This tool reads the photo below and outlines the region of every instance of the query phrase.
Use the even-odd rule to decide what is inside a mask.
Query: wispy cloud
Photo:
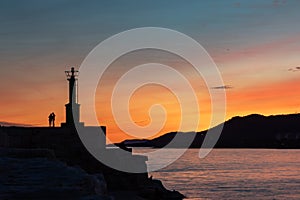
[[[149,122],[149,120],[142,120],[140,121],[135,121],[136,124],[143,126],[148,124]]]
[[[28,124],[16,123],[12,122],[0,121],[0,126],[17,126],[26,127],[30,127],[33,125]]]
[[[219,86],[213,87],[210,89],[230,89],[234,88],[230,85],[222,85],[224,86]]]
[[[294,68],[289,68],[288,71],[292,72],[296,72],[300,71],[300,67],[292,67]]]

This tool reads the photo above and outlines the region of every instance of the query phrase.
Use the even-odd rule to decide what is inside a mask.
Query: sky
[[[254,113],[267,115],[295,113],[300,111],[300,28],[299,24],[300,14],[299,10],[300,2],[291,0],[215,1],[182,0],[152,1],[137,0],[125,1],[95,1],[58,0],[46,1],[30,0],[24,1],[8,0],[0,2],[0,63],[1,69],[0,78],[1,82],[0,87],[1,94],[0,103],[0,122],[8,124],[47,126],[49,113],[54,111],[57,117],[56,124],[65,120],[64,108],[68,98],[66,77],[63,72],[73,66],[79,68],[84,59],[91,50],[102,41],[115,34],[129,29],[141,27],[164,27],[184,33],[200,43],[210,55],[218,67],[224,81],[224,85],[207,88],[201,77],[195,74],[187,62],[169,53],[157,51],[143,52],[134,52],[123,56],[112,64],[97,89],[96,98],[96,110],[99,123],[107,126],[108,135],[113,142],[132,137],[123,133],[116,124],[111,113],[110,102],[111,92],[118,78],[133,66],[152,61],[163,63],[175,68],[187,77],[196,91],[199,100],[201,119],[197,131],[208,128],[211,113],[208,89],[219,90],[225,88],[227,99],[226,120],[237,115],[242,116]],[[143,127],[152,122],[148,112],[150,106],[157,103],[164,105],[167,112],[167,119],[163,128],[152,137],[171,131],[177,131],[180,123],[180,108],[175,96],[166,89],[157,85],[149,85],[138,89],[130,101],[130,109],[134,122]],[[83,114],[82,120],[89,126],[89,118]],[[187,126],[180,131],[192,131]],[[79,86],[79,104],[81,98]],[[162,120],[163,115],[157,118]]]

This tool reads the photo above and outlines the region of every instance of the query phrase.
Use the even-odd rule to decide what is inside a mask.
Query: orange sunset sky
[[[9,1],[0,3],[0,64],[1,68],[0,79],[1,83],[0,114],[0,121],[3,125],[7,124],[47,126],[49,112],[56,112],[56,125],[65,121],[65,104],[68,99],[68,87],[64,71],[74,66],[78,69],[86,56],[98,43],[119,32],[138,27],[164,27],[179,31],[198,41],[208,52],[218,67],[225,85],[217,85],[213,88],[207,88],[202,78],[192,68],[189,63],[170,53],[154,50],[132,52],[117,59],[109,68],[99,83],[96,95],[96,110],[99,123],[106,126],[109,139],[115,142],[132,137],[122,133],[117,126],[111,113],[110,98],[114,85],[121,75],[136,65],[152,62],[162,63],[172,67],[180,72],[189,80],[195,91],[200,109],[200,121],[197,130],[191,130],[185,126],[181,131],[198,131],[208,128],[211,115],[211,104],[208,90],[218,90],[225,88],[227,99],[226,120],[237,115],[242,116],[255,113],[266,115],[284,114],[300,112],[300,28],[298,20],[300,16],[299,9],[300,3],[296,1],[230,1],[222,2],[178,1],[132,1],[128,2],[122,1],[92,1],[88,3],[77,1],[56,1],[42,2],[31,0],[27,1]],[[153,134],[151,138],[170,131],[177,131],[180,123],[180,104],[171,92],[159,85],[148,85],[137,89],[130,101],[130,109],[133,121],[138,125],[145,126],[150,123],[148,111],[152,104],[162,104],[167,112],[166,125],[157,133]],[[88,117],[83,114],[80,120],[91,126]],[[80,74],[79,77],[79,102],[84,97],[80,95]],[[144,138],[142,132],[140,138]]]

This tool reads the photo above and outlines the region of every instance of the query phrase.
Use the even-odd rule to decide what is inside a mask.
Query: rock
[[[55,159],[56,158],[53,150],[47,149],[31,149],[13,148],[0,148],[0,157],[4,157],[19,158],[37,158],[39,157],[51,159]]]
[[[46,200],[50,199],[95,200],[106,199],[104,200],[112,199],[107,194],[105,181],[102,174],[90,175],[81,169],[79,168],[71,167],[59,161],[54,160],[50,155],[51,159],[40,157],[41,152],[48,152],[39,150],[36,152],[32,151],[23,151],[20,149],[16,150],[10,149],[5,150],[1,149],[0,154],[0,199],[3,200],[19,199]],[[38,155],[38,157],[33,157],[35,156],[28,157],[28,152],[32,155]],[[49,152],[45,154],[48,158]]]
[[[165,200],[181,200],[186,197],[180,193],[176,191],[170,191],[165,188],[160,180],[150,179],[149,178],[149,182],[143,187],[145,188],[140,189],[139,193],[139,197],[140,196],[146,199],[153,200],[158,200],[156,199]]]
[[[50,161],[57,162],[56,159],[70,166],[78,166],[81,168],[75,170],[80,170],[85,174],[85,178],[79,179],[83,184],[79,186],[87,195],[78,194],[78,190],[74,189],[74,185],[69,187],[70,199],[87,198],[98,198],[97,195],[106,195],[106,187],[110,193],[122,191],[128,191],[131,199],[135,196],[134,199],[139,199],[138,194],[142,190],[146,190],[149,185],[153,185],[155,183],[148,180],[147,165],[146,166],[147,157],[138,155],[126,154],[126,157],[122,156],[124,151],[120,149],[114,149],[106,148],[105,140],[100,141],[99,146],[105,153],[108,157],[113,159],[118,165],[125,165],[136,171],[145,171],[145,173],[130,173],[118,171],[103,164],[93,157],[83,145],[74,127],[57,127],[53,128],[47,127],[0,127],[0,147],[11,148],[16,149],[0,149],[0,157],[5,157],[13,158],[17,160],[23,160],[28,159],[25,163],[36,161],[39,164]],[[51,199],[60,199],[52,196],[57,193],[62,193],[55,196],[62,196],[67,190],[66,188],[54,189],[56,192],[51,191],[45,186],[41,189],[37,188],[38,184],[27,187],[37,191],[32,193],[35,195],[41,191],[40,199],[43,193],[48,193]],[[84,131],[88,134],[100,134],[99,129],[104,127],[82,127],[82,131]],[[29,176],[34,173],[34,170],[25,170],[24,174],[31,185]],[[53,178],[58,174],[54,173],[43,178],[44,181]],[[103,174],[104,178],[97,175],[96,179],[86,174]],[[168,194],[169,191],[164,188],[162,194]],[[2,189],[0,184],[0,196],[2,191],[7,192]],[[47,176],[47,169],[43,168],[44,172]],[[41,171],[38,171],[39,176],[43,176]],[[78,183],[79,180],[70,180]],[[17,185],[22,185],[17,180]],[[66,178],[66,182],[71,181]],[[22,162],[19,167],[22,168]],[[56,186],[53,184],[50,188]],[[118,199],[122,198],[121,194]],[[67,168],[65,164],[63,168]],[[125,195],[124,199],[128,199]],[[43,161],[39,160],[36,159],[43,159]],[[33,197],[28,198],[26,199],[32,199]],[[15,188],[13,185],[11,188]]]
[[[104,178],[103,174],[99,174],[101,173],[97,174],[93,174],[95,175],[93,176],[95,179],[95,193],[99,195],[107,194],[107,187],[106,182]]]

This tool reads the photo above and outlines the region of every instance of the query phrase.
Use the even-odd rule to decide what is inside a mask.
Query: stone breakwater
[[[106,186],[106,183],[102,174],[96,174],[92,175],[88,174],[83,170],[77,167],[71,167],[57,160],[53,156],[53,152],[48,150],[1,149],[0,150],[0,199],[6,200],[15,199],[13,200],[24,199],[41,199],[45,200],[56,199],[63,199],[86,200],[84,199],[96,200],[100,199],[107,200],[113,199],[108,194]]]
[[[22,196],[27,195],[32,196],[24,199],[35,199],[34,195],[40,195],[38,199],[46,199],[49,194],[52,199],[117,199],[163,199],[172,199],[177,200],[185,198],[178,192],[174,191],[170,191],[164,188],[160,181],[149,179],[147,173],[128,173],[115,170],[104,165],[91,156],[82,144],[74,128],[59,128],[37,127],[30,128],[18,127],[0,127],[0,147],[1,171],[7,171],[7,173],[0,174],[0,179],[5,180],[6,184],[2,185],[0,189],[0,195],[10,195],[2,191],[11,191],[20,195],[15,197],[5,199],[22,199]],[[146,162],[147,158],[143,156],[131,155],[135,160],[137,165],[146,169]],[[84,127],[87,132],[99,131],[99,127]],[[117,154],[119,149],[109,150],[112,155]],[[119,159],[122,164],[126,164],[126,159]],[[10,163],[9,167],[2,168],[6,163]],[[12,179],[15,175],[20,174],[18,178]],[[37,176],[32,176],[37,170]],[[48,181],[53,177],[54,182]],[[108,152],[105,148],[103,143],[103,150]],[[22,172],[21,174],[22,169],[29,169]],[[47,168],[48,164],[52,168]],[[5,176],[5,174],[10,174],[10,176]],[[19,188],[21,192],[16,192]],[[8,186],[11,190],[7,190]],[[69,193],[70,197],[65,193]],[[57,174],[56,179],[54,174]]]

